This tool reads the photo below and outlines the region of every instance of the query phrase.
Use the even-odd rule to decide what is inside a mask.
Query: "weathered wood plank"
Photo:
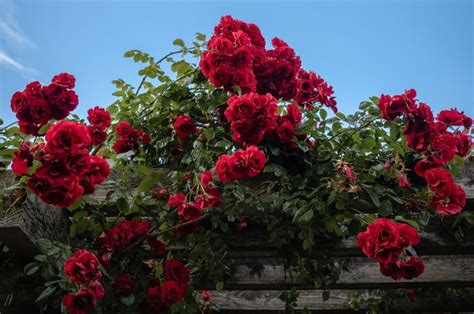
[[[233,311],[238,312],[256,312],[260,313],[263,311],[283,311],[285,308],[285,303],[278,298],[284,290],[262,290],[258,291],[250,290],[239,290],[235,291],[211,291],[213,302],[224,312],[229,312]],[[322,295],[322,290],[299,290],[299,297],[297,303],[297,309],[308,309],[314,311],[336,311],[345,310],[350,311],[350,296],[353,290],[341,290],[335,289],[331,291],[329,299],[324,301]],[[417,297],[414,302],[405,301],[399,305],[402,309],[423,310],[450,310],[465,311],[474,309],[474,299],[463,300],[453,299],[452,302],[435,298]]]
[[[247,230],[238,234],[223,235],[222,238],[228,243],[231,249],[230,256],[235,257],[246,255],[256,257],[269,257],[278,255],[275,246],[270,243],[268,234],[259,230]],[[444,238],[434,233],[420,232],[420,244],[415,247],[418,254],[429,255],[469,254],[474,254],[474,243],[471,242],[463,243]],[[363,254],[356,244],[356,237],[353,236],[346,239],[330,242],[326,242],[314,248],[314,255],[335,256],[363,256]]]
[[[52,207],[42,203],[38,205],[32,205],[29,201],[25,201],[23,206],[8,214],[0,220],[0,241],[4,243],[13,251],[24,257],[32,257],[37,251],[34,244],[35,241],[42,238],[47,238],[51,240],[67,243],[68,239],[68,220],[62,209]]]
[[[426,264],[425,272],[419,277],[412,280],[396,281],[384,276],[380,273],[378,264],[373,260],[363,257],[354,257],[345,259],[345,265],[348,271],[342,273],[337,281],[330,287],[337,288],[352,288],[356,289],[367,288],[402,287],[418,287],[422,286],[439,287],[457,286],[474,287],[474,255],[436,255],[432,256],[422,256]],[[273,289],[287,285],[293,285],[310,288],[312,287],[299,282],[291,277],[291,272],[287,271],[286,283],[284,269],[283,260],[278,258],[240,258],[231,260],[232,275],[225,282],[225,289],[229,290],[252,289]]]

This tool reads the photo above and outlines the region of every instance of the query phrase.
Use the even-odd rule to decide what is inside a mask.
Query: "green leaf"
[[[197,34],[196,32],[196,39],[199,41],[204,41],[206,40],[206,36],[203,34],[198,32]]]
[[[47,261],[47,257],[44,255],[36,255],[34,258],[36,261],[43,262]]]
[[[400,221],[410,225],[411,226],[416,229],[419,230],[420,228],[417,222],[413,220],[405,219],[404,217],[400,216],[396,216],[395,219],[396,221]]]
[[[128,50],[130,51],[126,51],[124,54],[124,57],[129,58],[129,57],[133,57],[135,55],[135,51],[133,50]]]
[[[216,290],[220,291],[222,290],[224,286],[224,282],[222,281],[218,281],[216,284]]]
[[[184,47],[185,45],[184,41],[183,40],[178,38],[179,39],[175,39],[173,42],[173,45],[180,46],[180,47]]]
[[[49,129],[52,126],[49,124],[45,124],[47,125],[43,125],[38,131],[38,134],[41,135],[47,134],[46,133]]]
[[[35,302],[39,302],[44,299],[49,297],[50,296],[55,292],[56,288],[57,287],[51,286],[50,286],[43,290],[43,291],[38,297]]]
[[[325,120],[327,116],[327,111],[321,108],[320,111],[320,117],[323,119],[321,120]]]
[[[369,97],[369,99],[376,105],[378,105],[379,101],[379,97],[375,96]]]
[[[25,271],[26,275],[30,276],[34,274],[39,270],[39,266],[37,265],[35,265],[30,267],[26,270]]]
[[[380,201],[378,195],[370,189],[366,189],[366,191],[368,194],[372,202],[376,208],[379,208],[380,206]]]
[[[383,200],[380,204],[380,206],[378,210],[381,215],[385,217],[389,216],[392,212],[392,207],[391,202],[387,200]]]
[[[123,304],[128,306],[132,305],[135,301],[135,297],[134,294],[131,294],[127,296],[121,296],[120,299]]]
[[[322,297],[323,301],[327,301],[329,299],[330,295],[330,290],[324,290],[322,294]]]
[[[117,209],[119,209],[120,212],[127,212],[129,210],[129,206],[128,202],[125,198],[121,197],[122,198],[117,199],[116,203]]]

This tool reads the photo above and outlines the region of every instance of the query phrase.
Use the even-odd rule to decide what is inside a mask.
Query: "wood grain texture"
[[[253,312],[255,313],[283,311],[285,307],[284,303],[278,298],[284,290],[263,290],[259,291],[249,290],[237,290],[235,291],[211,291],[213,301],[224,313],[237,312]],[[314,311],[343,311],[351,312],[350,300],[350,296],[353,290],[335,289],[330,292],[329,300],[324,301],[322,295],[323,290],[299,290],[299,297],[297,303],[297,309],[301,310],[305,308]],[[409,309],[416,310],[448,310],[466,311],[474,309],[474,299],[463,300],[455,299],[446,300],[434,298],[418,297],[414,302],[404,301],[398,305],[405,310]],[[468,290],[472,292],[473,288]]]
[[[425,262],[425,272],[419,277],[412,280],[396,281],[384,276],[380,273],[378,264],[373,260],[363,257],[353,257],[345,259],[346,272],[342,272],[338,280],[331,285],[332,288],[349,288],[353,289],[370,288],[405,287],[446,287],[450,286],[467,287],[474,287],[474,255],[436,255],[432,256],[422,256]],[[284,270],[283,260],[278,258],[240,258],[231,260],[231,268],[234,272],[225,282],[225,289],[230,290],[250,289],[257,290],[262,289],[281,288],[287,285],[293,285],[304,288],[311,288],[313,284],[306,284],[293,279],[291,271],[287,271],[286,282]]]

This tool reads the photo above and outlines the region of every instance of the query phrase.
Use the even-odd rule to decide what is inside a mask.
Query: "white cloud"
[[[0,63],[10,66],[10,67],[25,73],[32,74],[36,74],[36,70],[33,69],[25,66],[22,64],[16,61],[4,52],[0,50]]]
[[[0,0],[0,39],[10,47],[12,47],[16,50],[24,48],[32,48],[36,47],[35,43],[25,35],[21,31],[15,19],[13,2],[10,0]],[[7,53],[7,52],[0,50],[0,63],[28,75],[33,75],[37,74],[37,70],[26,66],[16,60]]]

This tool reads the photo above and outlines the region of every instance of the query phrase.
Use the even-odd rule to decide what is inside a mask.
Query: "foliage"
[[[285,266],[292,275],[323,290],[325,300],[329,297],[329,286],[344,268],[342,260],[317,255],[319,249],[329,243],[358,234],[378,218],[385,217],[424,231],[436,220],[446,221],[456,229],[458,237],[467,236],[472,225],[472,212],[463,212],[455,218],[435,215],[431,201],[436,190],[428,189],[424,178],[415,173],[415,164],[428,156],[427,150],[413,149],[407,140],[405,123],[411,118],[381,118],[381,98],[373,97],[361,103],[358,112],[348,115],[337,111],[331,87],[312,72],[313,95],[287,97],[290,90],[284,81],[278,81],[280,88],[276,92],[264,84],[269,78],[241,88],[235,82],[217,87],[211,70],[203,71],[196,61],[209,59],[212,52],[204,35],[198,33],[195,41],[188,45],[178,38],[173,43],[178,49],[159,59],[138,50],[127,51],[124,56],[140,64],[138,88],[122,79],[114,80],[116,101],[107,107],[113,126],[102,143],[88,146],[90,155],[106,159],[112,171],[106,183],[107,194],[98,196],[83,192],[69,208],[71,246],[43,240],[38,244],[43,253],[24,269],[28,275],[38,274],[45,280],[45,289],[36,299],[44,307],[61,307],[61,297],[81,289],[64,272],[64,262],[72,256],[76,248],[86,248],[95,252],[102,264],[100,270],[106,296],[95,305],[99,312],[131,313],[141,310],[146,306],[151,287],[163,285],[163,262],[175,258],[185,261],[192,278],[183,295],[183,299],[167,308],[153,309],[184,313],[208,310],[210,305],[194,288],[206,284],[221,290],[232,269],[225,263],[228,245],[223,236],[247,229],[266,229],[271,243],[287,258]],[[246,133],[234,125],[243,119],[230,120],[226,111],[229,98],[246,96],[246,90],[273,93],[278,114],[263,113],[275,121],[265,124],[264,135],[254,143],[265,156],[265,166],[255,175],[222,180],[216,162],[225,154],[229,160],[237,160],[241,149],[249,149],[246,141],[236,140],[235,133]],[[54,119],[43,125],[34,138],[21,133],[16,125],[0,128],[0,156],[6,163],[19,156],[14,153],[26,139],[35,145],[43,142]],[[121,249],[106,248],[103,238],[114,232],[123,221],[138,221],[150,225],[144,232],[135,234]],[[266,64],[281,54],[293,51],[284,43],[274,40],[274,50],[266,50],[258,45],[246,44],[254,59],[262,52],[266,58],[254,62]],[[127,274],[137,278],[139,288],[126,295],[114,293],[114,282],[119,274]],[[455,174],[463,164],[463,157],[458,155],[440,165]],[[27,195],[35,195],[26,187],[28,178],[40,165],[33,163],[15,188],[25,188]],[[291,312],[297,299],[296,291],[286,291],[281,297]],[[157,254],[150,239],[166,242],[166,253]],[[371,297],[360,297],[352,302],[356,309],[362,302],[373,303]],[[289,81],[296,84],[306,78],[302,69]],[[299,57],[283,59],[297,70]],[[68,120],[85,125],[85,120],[72,114]],[[247,70],[260,80],[256,67],[249,66]],[[203,173],[211,169],[209,182],[203,182]],[[336,113],[329,113],[324,107],[332,108]],[[253,157],[246,157],[245,162],[251,163]],[[403,177],[410,183],[400,184]]]

